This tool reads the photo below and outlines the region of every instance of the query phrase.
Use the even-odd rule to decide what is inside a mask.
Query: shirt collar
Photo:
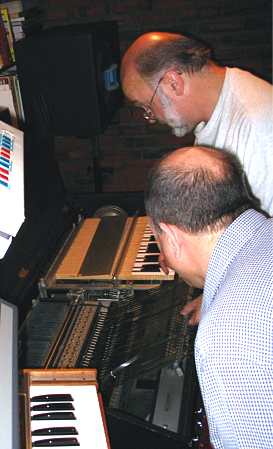
[[[205,132],[207,132],[213,127],[214,129],[215,125],[215,124],[219,119],[223,111],[223,106],[225,99],[228,94],[230,89],[230,85],[231,69],[227,66],[226,69],[223,85],[217,102],[211,116],[207,122],[201,121],[203,122],[198,123],[193,132],[196,138],[198,138],[200,133],[206,130]]]

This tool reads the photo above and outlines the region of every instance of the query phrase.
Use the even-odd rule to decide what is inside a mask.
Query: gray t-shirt
[[[225,79],[220,97],[210,119],[207,123],[199,123],[195,130],[195,144],[209,146],[230,151],[236,154],[243,166],[253,193],[261,202],[261,208],[273,217],[273,120],[272,85],[248,72],[235,68],[227,68]]]

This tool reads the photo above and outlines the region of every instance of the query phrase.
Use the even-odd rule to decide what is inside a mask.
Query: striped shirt
[[[195,345],[195,358],[199,381],[209,425],[210,439],[215,449],[273,449],[273,219],[269,219],[254,210],[248,210],[238,217],[224,232],[218,241],[210,259],[204,288],[202,310]]]

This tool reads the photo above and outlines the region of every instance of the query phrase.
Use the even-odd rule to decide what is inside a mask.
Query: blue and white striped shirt
[[[202,310],[195,345],[195,358],[199,381],[209,425],[210,439],[215,449],[273,449],[273,219],[268,219],[254,210],[248,210],[238,217],[224,232],[217,243],[210,260],[204,288]]]

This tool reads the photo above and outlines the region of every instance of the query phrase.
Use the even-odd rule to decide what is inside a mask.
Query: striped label
[[[0,186],[4,186],[6,188],[11,188],[10,176],[12,169],[12,159],[14,147],[14,136],[9,132],[3,129],[0,133]]]

